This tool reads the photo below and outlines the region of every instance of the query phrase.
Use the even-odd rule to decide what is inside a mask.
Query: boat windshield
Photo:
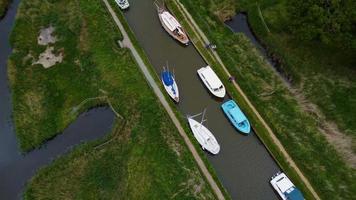
[[[216,92],[220,90],[223,89],[223,86],[222,85],[218,88],[212,89]]]
[[[179,28],[175,28],[177,29],[174,29],[173,33],[179,36],[181,35]]]
[[[118,3],[121,4],[126,4],[126,0],[118,0]]]

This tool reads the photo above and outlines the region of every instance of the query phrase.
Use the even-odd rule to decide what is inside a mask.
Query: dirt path
[[[106,6],[107,10],[108,10],[117,26],[120,30],[123,36],[122,45],[130,49],[134,58],[144,75],[146,79],[161,103],[169,115],[180,134],[183,138],[185,142],[192,154],[202,173],[206,178],[206,179],[216,195],[219,200],[225,199],[223,194],[202,160],[199,155],[197,151],[187,135],[184,130],[165,98],[159,87],[151,75],[147,67],[144,63],[142,59],[136,50],[124,28],[117,16],[110,5],[107,0],[103,0]]]
[[[272,130],[249,100],[238,84],[234,81],[233,80],[233,84],[236,89],[243,97],[245,101],[255,114],[258,118],[259,120],[268,132],[275,145],[277,146],[282,153],[284,157],[292,168],[295,170],[309,190],[310,190],[314,197],[316,199],[320,200],[320,198],[313,188],[308,180],[304,175],[290,156],[285,149],[279,140],[273,132]],[[175,0],[177,1],[174,1],[180,10],[186,20],[192,28],[192,29],[195,33],[197,35],[202,39],[204,44],[210,44],[210,42],[206,36],[196,23],[193,18],[183,5],[178,1],[180,0]],[[218,52],[212,51],[210,51],[222,67],[228,77],[231,77],[231,75],[217,53]]]

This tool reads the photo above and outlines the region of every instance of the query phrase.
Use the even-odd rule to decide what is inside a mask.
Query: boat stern
[[[215,92],[215,96],[219,97],[220,98],[224,98],[226,94],[226,90],[224,86],[222,89],[217,92]]]
[[[218,145],[213,149],[212,149],[208,151],[214,155],[217,155],[220,151],[220,145]]]

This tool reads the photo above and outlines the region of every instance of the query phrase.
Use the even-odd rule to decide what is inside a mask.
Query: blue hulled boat
[[[241,132],[247,135],[248,134],[250,133],[250,128],[251,130],[250,124],[248,120],[244,114],[235,102],[236,101],[230,100],[222,104],[222,106],[221,106],[224,112],[236,129],[237,129]]]
[[[165,89],[169,95],[174,101],[178,103],[179,101],[179,92],[178,87],[174,78],[174,75],[169,71],[164,69],[161,74],[161,80],[165,88]]]

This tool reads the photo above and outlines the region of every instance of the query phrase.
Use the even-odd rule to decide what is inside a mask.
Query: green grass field
[[[270,52],[280,58],[282,64],[282,68],[293,80],[293,85],[300,90],[301,90],[308,100],[317,105],[325,117],[326,121],[335,123],[342,133],[351,137],[352,141],[352,151],[356,153],[356,116],[354,112],[356,109],[356,85],[355,50],[346,50],[338,48],[339,45],[326,45],[316,41],[307,42],[299,41],[288,32],[288,25],[286,4],[286,0],[281,0],[273,1],[269,0],[261,1],[258,4],[265,22],[270,30],[268,34],[261,21],[261,18],[258,13],[258,9],[255,2],[253,3],[244,0],[238,1],[240,5],[236,10],[248,11],[249,21],[254,31],[257,35],[265,44]]]
[[[0,0],[0,19],[4,16],[8,7],[10,3],[10,0]]]
[[[113,106],[125,119],[126,125],[121,129],[121,120],[118,120],[110,137],[112,142],[94,149],[102,140],[78,146],[70,153],[61,157],[48,166],[40,170],[28,184],[24,197],[28,199],[183,199],[213,199],[214,195],[199,171],[192,157],[174,126],[148,86],[128,50],[119,48],[116,42],[122,37],[114,25],[101,2],[91,0],[35,1],[23,0],[20,5],[17,20],[11,39],[14,51],[10,59],[9,71],[13,100],[15,125],[21,148],[26,151],[37,147],[63,130],[83,111],[95,106],[106,104],[104,99],[80,104],[86,99],[105,95]],[[47,47],[37,46],[37,37],[40,29],[51,25],[56,28],[54,34],[59,40],[53,45],[56,51],[65,53],[63,62],[47,69],[39,65],[32,65],[32,57],[36,58]]]
[[[234,1],[222,1],[200,0],[195,1],[181,0],[188,10],[195,12],[190,12],[200,27],[213,43],[217,44],[217,50],[220,56],[231,73],[235,76],[237,81],[249,98],[253,103],[272,128],[289,153],[310,181],[320,196],[324,199],[351,199],[355,196],[356,186],[354,182],[355,174],[355,170],[348,167],[334,147],[330,145],[319,131],[318,127],[319,123],[318,118],[304,111],[297,102],[289,91],[260,54],[252,45],[247,38],[240,34],[234,34],[218,19],[237,11],[230,8],[235,6],[242,11],[245,5],[244,2]],[[261,30],[266,30],[263,24],[259,21]],[[268,136],[261,133],[260,137],[264,138],[268,138]],[[234,98],[238,99],[240,98],[231,91]],[[256,7],[255,2],[248,5]]]

